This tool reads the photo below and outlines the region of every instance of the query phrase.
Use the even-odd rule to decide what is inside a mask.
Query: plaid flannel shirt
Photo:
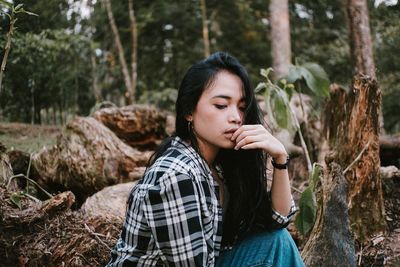
[[[172,142],[171,147],[148,168],[140,182],[134,187],[129,197],[126,218],[120,238],[111,253],[111,259],[107,266],[135,266],[139,267],[162,266],[214,266],[221,249],[222,229],[222,208],[219,203],[219,186],[214,180],[207,164],[192,147],[186,144],[177,136]],[[272,216],[277,223],[284,227],[296,210],[293,200],[291,211],[288,216],[283,216],[274,211]]]

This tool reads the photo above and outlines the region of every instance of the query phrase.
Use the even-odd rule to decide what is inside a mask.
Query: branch
[[[350,168],[357,162],[361,159],[362,155],[366,150],[368,147],[370,143],[370,141],[368,141],[368,143],[366,145],[359,154],[356,158],[343,172],[344,176]]]

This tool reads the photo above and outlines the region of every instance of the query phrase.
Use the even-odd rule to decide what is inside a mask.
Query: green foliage
[[[289,130],[295,129],[299,134],[300,138],[302,139],[301,129],[294,113],[291,109],[289,102],[295,89],[293,83],[304,80],[316,97],[325,97],[329,95],[328,87],[329,81],[325,72],[320,66],[314,63],[309,63],[299,66],[291,66],[288,74],[285,78],[280,80],[277,84],[272,83],[269,78],[269,74],[272,69],[262,69],[261,74],[267,81],[259,84],[254,91],[259,92],[264,89],[264,97],[266,105],[266,109],[271,122],[276,122],[279,127]],[[310,230],[314,224],[316,218],[317,204],[315,198],[315,190],[318,182],[321,169],[315,162],[311,169],[311,162],[308,163],[310,171],[309,178],[309,185],[302,193],[299,202],[299,208],[300,210],[295,219],[295,225],[302,235],[306,235]],[[303,139],[303,148],[306,154],[307,161],[310,161],[307,148]]]
[[[321,66],[315,63],[306,63],[302,65],[289,65],[289,72],[284,78],[290,83],[295,83],[296,81],[304,79],[305,82],[309,89],[316,95],[320,97],[329,97],[329,86],[330,82],[327,74]]]
[[[326,73],[322,68],[322,67],[315,63],[306,63],[302,65],[290,65],[288,74],[276,83],[272,83],[269,78],[269,74],[272,70],[271,68],[267,69],[261,69],[260,73],[266,80],[266,82],[259,83],[254,91],[258,92],[264,89],[264,97],[268,115],[271,122],[282,128],[287,129],[291,131],[296,130],[301,130],[290,107],[289,103],[294,91],[298,90],[294,85],[294,83],[304,81],[314,94],[314,98],[321,99],[329,96],[329,86],[330,82]]]
[[[315,192],[317,184],[318,183],[321,170],[320,166],[314,163],[313,165],[313,169],[309,177],[309,185],[302,193],[299,202],[299,211],[295,219],[295,223],[296,227],[302,235],[306,235],[312,228],[315,222],[317,209],[317,205],[316,201]]]
[[[138,102],[141,103],[149,104],[154,105],[161,109],[166,110],[173,112],[175,111],[175,104],[177,97],[178,94],[177,89],[171,88],[166,88],[166,89],[159,91],[145,91],[141,96]]]
[[[24,194],[20,192],[15,192],[11,194],[10,199],[12,203],[20,209],[22,209],[21,199],[24,197]]]
[[[0,100],[3,108],[7,104],[7,112],[2,114],[7,120],[30,121],[32,116],[32,88],[29,84],[35,84],[33,98],[38,103],[45,101],[43,95],[55,96],[54,103],[37,106],[44,111],[47,105],[71,114],[86,114],[94,103],[93,88],[93,77],[96,77],[103,99],[117,103],[123,92],[124,84],[107,17],[101,1],[88,1],[90,16],[82,17],[78,10],[83,1],[73,0],[13,0],[14,5],[24,4],[24,8],[40,16],[19,16],[18,21],[18,31],[22,34],[30,33],[38,35],[44,32],[60,31],[67,35],[85,37],[91,41],[90,49],[82,49],[81,55],[68,53],[54,65],[49,65],[43,70],[44,64],[34,56],[23,56],[35,58],[35,68],[27,64],[29,71],[23,69],[28,60],[14,60],[15,54],[10,56],[10,60],[22,65],[13,67],[13,73],[21,73],[22,81],[15,79],[16,74],[6,74],[4,82],[9,91]],[[203,58],[202,25],[199,1],[169,0],[157,0],[151,1],[139,0],[133,2],[138,26],[138,74],[137,97],[141,97],[140,101],[151,103],[151,99],[143,101],[144,96],[153,97],[147,91],[156,93],[165,88],[177,88],[187,67]],[[292,54],[297,55],[298,62],[315,62],[325,70],[333,82],[346,85],[350,83],[352,76],[352,68],[348,38],[348,32],[341,1],[337,0],[329,1],[302,0],[289,2],[290,13]],[[219,50],[230,52],[244,64],[255,84],[263,81],[257,71],[264,66],[271,65],[268,1],[258,0],[206,0],[211,52]],[[400,11],[399,3],[393,6],[382,4],[377,7],[370,6],[370,18],[378,80],[383,92],[383,110],[386,129],[390,132],[395,132],[400,130],[399,104],[396,100],[400,90],[400,81],[399,62],[393,59],[400,57],[399,43],[400,29],[399,19]],[[315,90],[326,87],[326,80],[323,73],[307,64],[293,66],[302,78],[295,83],[297,90],[321,97],[326,96],[326,90]],[[129,64],[131,51],[130,42],[129,18],[126,1],[112,0],[113,12]],[[40,94],[37,76],[44,76],[35,72],[58,72],[61,67],[65,68],[64,74],[78,75],[78,81],[72,84],[62,75],[50,76],[53,84],[57,84],[57,79],[61,79],[59,83],[68,86],[56,88],[40,81]],[[9,19],[4,15],[0,20],[0,28],[1,36],[5,36]],[[26,50],[26,54],[47,49],[47,42],[36,42],[37,50]],[[277,108],[282,110],[283,98],[271,94],[271,99],[276,98]],[[92,70],[90,56],[95,54],[96,67]],[[278,118],[279,124],[285,124],[285,117]],[[12,0],[0,0],[4,7]],[[4,46],[4,39],[0,37],[0,45]],[[285,78],[289,85],[294,79]],[[38,114],[34,122],[40,122]]]

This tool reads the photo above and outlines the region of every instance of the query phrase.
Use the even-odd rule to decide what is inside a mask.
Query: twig
[[[87,231],[88,229],[89,233],[93,235],[96,239],[98,241],[103,245],[109,250],[111,250],[111,248],[103,241],[96,235],[96,233],[89,228],[86,223],[84,225]]]
[[[363,249],[362,245],[361,245],[359,257],[358,265],[356,266],[361,266],[362,257],[362,253]]]
[[[76,255],[82,258],[90,265],[91,265],[91,261],[90,263],[81,253],[76,253]]]
[[[356,158],[343,172],[344,176],[350,168],[357,162],[361,159],[362,155],[366,150],[368,147],[370,143],[370,141],[368,141],[368,143],[366,145],[359,154]]]
[[[22,194],[24,195],[38,203],[38,202],[42,202],[40,200],[31,195],[27,193]]]
[[[6,188],[8,188],[12,180],[12,179],[21,177],[26,179],[34,184],[40,189],[50,198],[54,197],[53,196],[39,185],[38,183],[31,179],[27,177],[23,174],[17,174],[19,175],[14,175],[10,177],[7,185]]]

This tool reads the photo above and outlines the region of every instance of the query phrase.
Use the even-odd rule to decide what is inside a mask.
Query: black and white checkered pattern
[[[193,148],[186,144],[177,136],[172,142],[171,146],[146,172],[143,178],[131,192],[128,204],[125,223],[120,237],[111,254],[113,256],[107,266],[136,266],[140,267],[159,266],[214,266],[221,249],[222,229],[222,208],[219,204],[219,187],[212,177],[210,169],[204,160],[197,154]],[[286,217],[274,212],[273,217],[279,224],[285,224],[291,216]],[[295,211],[294,201],[291,210]]]

